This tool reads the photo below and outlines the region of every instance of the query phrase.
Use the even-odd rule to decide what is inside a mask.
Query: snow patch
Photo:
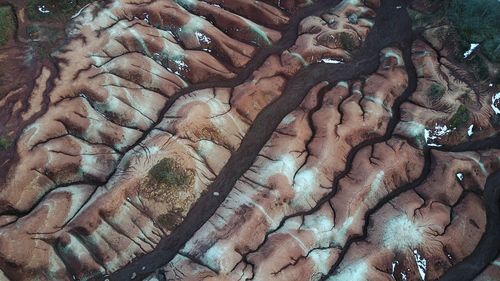
[[[334,241],[338,244],[341,245],[346,243],[347,239],[347,235],[350,228],[353,224],[355,220],[354,220],[353,216],[351,216],[343,223],[341,227],[336,233]],[[353,215],[356,216],[357,216],[357,214]]]
[[[283,174],[287,179],[292,179],[295,172],[297,168],[296,158],[292,155],[288,153],[289,154],[284,154],[280,156],[280,158],[275,161],[270,162],[262,169],[261,178],[265,184],[271,176],[279,174]]]
[[[337,83],[337,86],[347,88],[348,90],[349,86],[348,83],[345,81],[341,81]]]
[[[84,153],[86,152],[82,151],[80,152],[81,156],[81,163],[80,161],[81,168],[80,168],[83,173],[88,174],[100,174],[100,169],[102,168],[99,164],[99,160],[97,156],[95,155],[90,154],[86,154]]]
[[[187,64],[185,63],[183,59],[174,59],[173,61],[177,66],[177,70],[176,70],[172,72],[180,76],[181,74],[181,72],[185,72],[189,70],[189,68]]]
[[[368,272],[369,266],[368,268],[368,263],[364,261],[360,261],[353,264],[348,265],[342,268],[340,272],[338,274],[334,275],[327,280],[329,281],[362,281],[367,280],[366,276]]]
[[[198,143],[198,154],[201,156],[206,158],[207,157],[211,155],[213,151],[216,147],[214,143],[212,141],[206,140],[200,140]]]
[[[343,64],[343,62],[339,60],[328,58],[324,58],[326,59],[322,59],[321,62],[331,64]]]
[[[281,122],[281,125],[286,126],[290,125],[290,124],[296,120],[296,119],[295,115],[291,114],[289,114],[285,116]]]
[[[230,109],[227,104],[224,104],[220,99],[216,98],[211,98],[205,101],[205,103],[209,106],[211,114],[210,118],[212,118],[226,114]]]
[[[481,170],[484,175],[488,175],[488,172],[484,164],[479,157],[477,157],[473,155],[468,155],[468,158],[472,160],[479,166]]]
[[[384,56],[385,58],[392,57],[396,58],[397,64],[399,66],[400,66],[404,65],[404,61],[400,54],[396,52],[391,49],[386,49],[388,50],[384,50]]]
[[[91,59],[93,60],[95,65],[99,66],[99,67],[104,65],[108,60],[104,58],[97,55],[90,55]]]
[[[52,11],[48,10],[48,8],[44,5],[39,5],[38,7],[38,11],[43,14],[48,14]]]
[[[294,188],[295,193],[294,197],[294,201],[300,200],[299,204],[302,205],[302,203],[310,198],[314,191],[317,184],[317,173],[316,169],[305,169],[299,171],[294,179],[293,190]]]
[[[144,22],[146,22],[148,24],[150,24],[150,15],[147,13],[142,14],[144,15],[144,20],[143,18]]]
[[[454,129],[455,128],[448,128],[447,125],[441,125],[436,123],[434,129],[425,129],[424,132],[425,143],[429,146],[439,147],[443,145],[441,145],[437,143],[441,138],[442,137],[450,134]]]
[[[386,173],[382,170],[376,174],[375,178],[372,183],[371,186],[371,190],[378,190],[383,181],[385,174]]]
[[[308,63],[301,54],[294,52],[290,52],[289,50],[290,55],[291,55],[296,58],[305,66],[309,65],[308,64]]]
[[[203,33],[202,33],[198,31],[196,31],[195,34],[200,44],[201,43],[209,44],[211,43],[211,39]]]
[[[492,97],[492,101],[491,106],[495,114],[500,114],[500,108],[497,107],[500,105],[500,91],[493,96]],[[498,101],[498,106],[497,104]]]
[[[397,261],[393,261],[392,264],[392,269],[391,274],[394,274],[396,266],[399,264],[399,261],[395,260]]]
[[[464,177],[464,174],[460,172],[456,174],[456,176],[459,181],[463,181]]]
[[[418,268],[419,273],[422,280],[425,280],[427,268],[427,262],[425,258],[419,254],[417,250],[415,248],[413,251]]]
[[[402,128],[400,128],[410,136],[415,137],[422,136],[420,135],[425,134],[425,127],[424,125],[414,121],[408,121],[410,122],[405,122],[401,123]]]
[[[319,249],[317,250],[313,250],[309,255],[309,257],[313,262],[315,266],[316,270],[323,274],[325,274],[329,271],[330,267],[327,262],[330,256],[330,250],[328,249]]]
[[[466,51],[463,55],[464,59],[465,58],[469,57],[472,53],[479,45],[480,44],[475,43],[471,43],[470,46],[469,50]]]
[[[385,172],[382,170],[375,175],[375,179],[372,182],[370,186],[370,189],[367,198],[369,200],[376,200],[376,196],[380,196],[381,194],[379,191],[379,190],[383,183],[385,175]]]
[[[0,280],[10,281],[9,280],[5,275],[4,272],[0,269]]]
[[[180,5],[184,7],[193,7],[197,5],[198,1],[196,0],[177,0],[176,2]]]
[[[147,150],[139,148],[140,150],[138,151],[142,154],[149,156],[157,155],[158,154],[162,151],[162,147],[154,145],[153,146],[149,146]]]
[[[404,214],[394,218],[387,222],[383,237],[383,243],[384,247],[388,248],[395,251],[401,251],[405,250],[409,248],[414,248],[422,243],[424,239],[423,233],[422,229],[418,226],[405,214]]]
[[[304,226],[308,229],[315,233],[315,236],[320,237],[322,233],[326,233],[332,231],[334,227],[333,218],[329,216],[318,214],[312,214],[314,215],[310,215],[305,218]]]
[[[473,124],[468,127],[468,131],[467,132],[468,136],[472,136],[473,134],[473,129],[474,125]]]
[[[215,244],[201,257],[201,261],[207,265],[209,267],[217,270],[218,271],[224,271],[224,267],[221,260],[226,254],[226,253],[229,249],[228,250],[226,246],[223,246],[219,244]]]
[[[81,13],[86,7],[90,5],[91,4],[86,4],[88,5],[83,6],[78,12],[71,17],[71,19],[73,19],[79,16]]]

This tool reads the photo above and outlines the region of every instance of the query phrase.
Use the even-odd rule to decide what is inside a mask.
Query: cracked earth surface
[[[438,28],[414,30],[404,1],[397,0],[270,0],[258,1],[236,0],[108,0],[88,4],[67,24],[65,45],[53,53],[54,65],[42,65],[29,85],[1,91],[0,104],[4,126],[2,133],[12,136],[13,146],[0,152],[0,280],[326,280],[330,281],[427,280],[500,280],[500,175],[499,102],[493,88],[479,87],[460,66],[447,59]],[[466,108],[468,115],[467,124],[456,124],[456,116]],[[436,84],[443,89],[439,96],[427,94]]]

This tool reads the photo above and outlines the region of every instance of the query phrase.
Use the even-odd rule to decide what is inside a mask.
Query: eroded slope
[[[477,91],[457,73],[457,66],[441,56],[435,42],[413,33],[403,4],[396,0],[376,1],[149,1],[115,0],[91,4],[81,11],[68,28],[68,42],[54,55],[58,68],[42,68],[27,106],[14,107],[17,116],[30,124],[18,129],[0,191],[0,268],[7,280],[39,280],[140,279],[165,280],[437,280],[470,256],[488,230],[489,209],[498,207],[485,190],[487,180],[499,168],[499,153],[489,139],[497,135],[495,97],[488,91]],[[470,142],[474,149],[462,146]]]

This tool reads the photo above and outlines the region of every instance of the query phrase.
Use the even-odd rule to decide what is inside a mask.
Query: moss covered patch
[[[420,12],[412,9],[408,9],[408,13],[411,19],[412,19],[412,23],[413,29],[424,28],[431,26],[435,22],[440,20],[440,19],[445,17],[445,13],[444,9],[439,9],[433,12],[425,13],[427,12]]]
[[[220,131],[219,129],[214,126],[202,126],[204,127],[199,127],[191,129],[192,134],[197,138],[200,140],[205,139],[203,140],[208,140],[212,141],[217,144],[221,145],[222,144],[227,143],[224,136],[223,135]]]
[[[192,183],[194,179],[194,174],[191,170],[187,170],[182,167],[178,162],[171,158],[164,158],[154,166],[149,172],[149,178],[153,181],[158,184],[166,185],[168,187],[173,187],[182,188],[189,187]]]
[[[427,92],[427,95],[431,101],[436,101],[440,99],[444,96],[445,92],[445,87],[440,84],[433,83],[429,88]]]
[[[186,190],[187,194],[191,193],[190,188],[194,183],[194,178],[195,172],[191,169],[186,169],[176,160],[172,158],[163,158],[149,170],[148,174],[142,181],[139,188],[139,192],[144,197],[159,202],[168,202],[174,200],[185,200],[179,197],[179,194],[184,194]]]
[[[3,151],[9,149],[12,145],[12,141],[7,138],[3,137],[0,137],[0,151]]]
[[[183,217],[180,209],[175,209],[170,212],[162,214],[157,217],[157,222],[165,229],[171,231],[175,229],[183,220]]]
[[[27,6],[27,13],[29,17],[33,20],[38,20],[42,21],[46,20],[65,21],[69,19],[73,15],[78,12],[81,8],[95,0],[30,0]]]
[[[6,44],[14,36],[16,29],[16,23],[15,16],[14,12],[10,6],[0,6],[0,46],[2,46]]]
[[[462,128],[466,125],[470,118],[470,113],[468,109],[464,105],[460,105],[460,106],[456,112],[452,117],[449,122],[449,124],[453,127],[458,128]]]
[[[356,44],[356,43],[352,35],[348,33],[344,32],[343,32],[338,35],[338,37],[339,41],[343,49],[344,49],[347,51],[352,51],[357,47]]]

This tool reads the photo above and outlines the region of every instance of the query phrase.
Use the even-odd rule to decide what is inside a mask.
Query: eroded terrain
[[[425,1],[373,0],[270,0],[258,1],[236,0],[111,0],[88,3],[81,1],[55,11],[58,5],[24,1],[14,4],[0,1],[19,23],[0,49],[0,61],[20,67],[0,76],[1,137],[0,148],[0,280],[351,280],[499,280],[500,201],[500,93],[496,84],[495,60],[471,49],[470,57],[492,60],[488,78],[478,79],[474,62],[454,59],[452,45],[458,38],[451,21],[421,20],[419,14],[440,9]],[[47,44],[43,30],[28,40],[24,31],[32,20],[41,28],[55,22],[50,16],[67,17],[62,37]],[[39,40],[46,57],[39,57],[31,40]],[[41,15],[30,14],[29,3],[36,6]],[[26,51],[33,55],[26,62]]]

